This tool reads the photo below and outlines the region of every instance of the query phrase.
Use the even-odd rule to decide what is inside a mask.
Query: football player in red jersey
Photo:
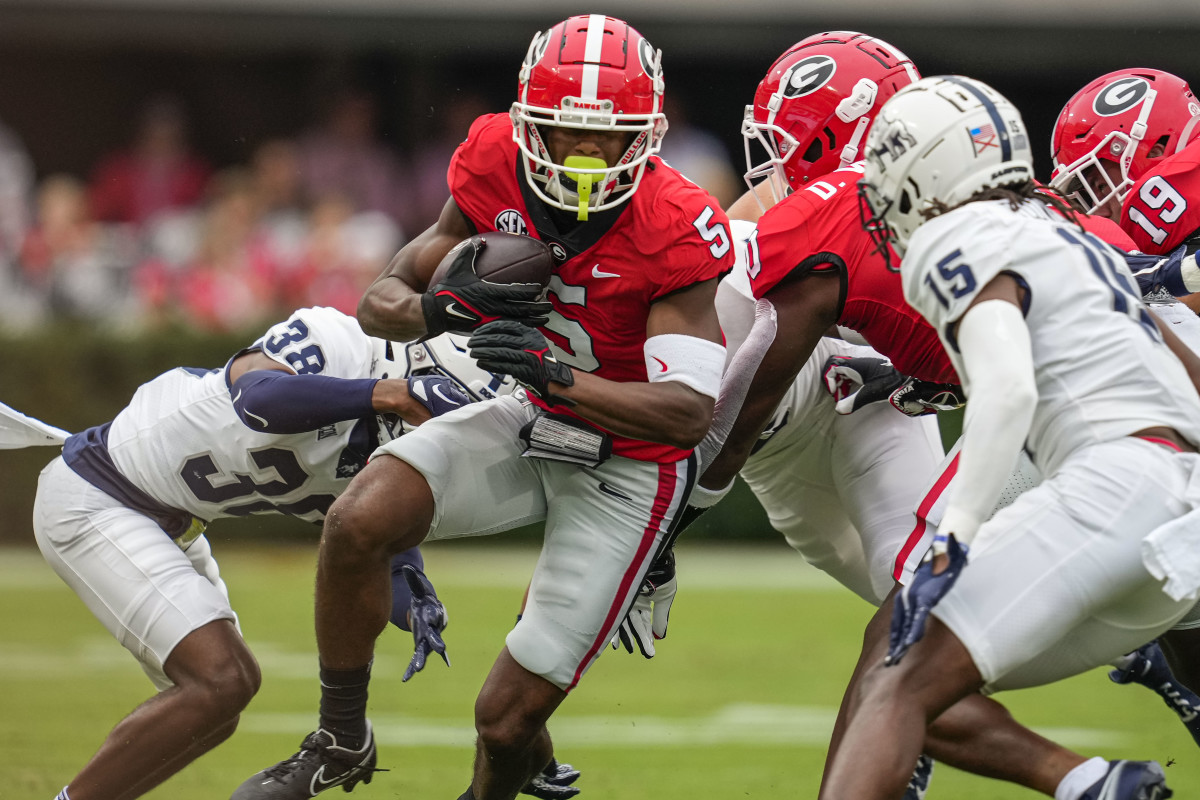
[[[750,169],[748,178],[766,177],[730,210],[731,219],[759,220],[748,241],[750,283],[755,296],[770,302],[778,312],[778,329],[757,370],[723,449],[706,470],[694,501],[713,502],[748,460],[775,408],[821,340],[835,326],[861,336],[902,372],[935,385],[959,382],[935,332],[904,299],[894,255],[890,266],[862,228],[856,187],[863,171],[858,153],[877,110],[895,92],[919,77],[910,62],[889,45],[859,34],[834,33],[811,37],[790,49],[772,67],[760,85],[742,128],[747,139],[757,139],[768,148],[769,162]],[[1065,776],[1087,760],[1018,726],[995,702],[976,695],[940,718],[926,743],[926,753],[972,772],[1009,779],[1053,796]],[[886,650],[892,603],[885,601],[866,631],[863,653],[842,710],[854,706],[855,686],[864,667],[880,659]],[[920,523],[895,556],[893,576],[899,581],[917,565],[931,540],[931,531]],[[920,763],[905,797],[922,797],[925,787]],[[830,753],[838,749],[844,713],[835,729]],[[980,131],[980,147],[988,146],[987,131]]]
[[[1122,69],[1100,76],[1078,91],[1064,106],[1056,122],[1052,140],[1054,167],[1052,185],[1072,198],[1081,209],[1119,221],[1140,252],[1166,256],[1184,244],[1186,248],[1155,276],[1155,285],[1180,298],[1194,311],[1200,311],[1200,273],[1192,256],[1200,246],[1200,105],[1185,80],[1161,70],[1145,68]],[[1184,338],[1194,349],[1196,340]]]
[[[295,756],[246,780],[233,798],[304,798],[337,784],[349,789],[376,771],[375,746],[365,711],[374,641],[388,619],[388,554],[426,539],[488,534],[545,519],[545,539],[522,618],[512,630],[476,702],[477,754],[473,778],[462,798],[510,798],[552,758],[546,722],[616,632],[695,483],[693,449],[709,428],[725,355],[713,302],[718,278],[733,262],[726,216],[711,197],[654,156],[666,128],[661,54],[628,24],[599,14],[572,17],[534,37],[519,73],[519,95],[509,114],[481,116],[455,154],[447,176],[452,196],[435,225],[406,245],[362,298],[358,318],[366,331],[404,341],[445,330],[471,333],[470,351],[483,368],[513,375],[529,395],[485,402],[437,429],[426,425],[410,446],[380,449],[331,510],[321,545],[316,592],[316,623],[322,686],[320,725]],[[495,285],[478,280],[468,265],[429,287],[435,268],[452,246],[476,231],[522,232],[546,241],[560,262],[543,303],[539,286]]]
[[[1094,79],[1068,100],[1058,117],[1052,136],[1053,175],[1051,184],[1088,212],[1118,221],[1137,249],[1148,254],[1173,256],[1138,277],[1144,292],[1159,289],[1182,300],[1192,311],[1200,310],[1200,276],[1195,254],[1200,248],[1200,103],[1186,81],[1169,73],[1148,67],[1117,70]],[[1132,655],[1110,675],[1116,682],[1138,682],[1159,692],[1200,744],[1200,676],[1188,667],[1200,663],[1200,642],[1191,641],[1187,631],[1173,630],[1162,636],[1162,651],[1150,644]],[[1148,307],[1161,317],[1176,324],[1171,329],[1198,353],[1200,323],[1191,312],[1173,320],[1165,311],[1180,307],[1153,302]],[[1179,687],[1176,676],[1187,685]]]
[[[1143,253],[1166,254],[1200,229],[1200,173],[1195,169],[1200,156],[1200,104],[1185,80],[1159,69],[1122,69],[1102,76],[1083,87],[1065,104],[1056,122],[1052,141],[1053,173],[1051,185],[1076,200],[1085,211],[1118,221]],[[1189,207],[1188,198],[1198,200]]]

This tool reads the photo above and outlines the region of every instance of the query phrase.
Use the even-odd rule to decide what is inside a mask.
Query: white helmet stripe
[[[601,57],[604,41],[605,15],[593,14],[589,16],[586,36],[580,98],[586,100],[596,100],[597,96],[599,73],[599,62]]]

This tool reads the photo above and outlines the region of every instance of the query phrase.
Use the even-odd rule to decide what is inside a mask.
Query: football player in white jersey
[[[888,658],[866,673],[840,748],[828,763],[821,797],[885,798],[899,796],[924,739],[925,722],[970,693],[1044,684],[1099,666],[1195,616],[1200,572],[1175,554],[1197,548],[1200,404],[1192,378],[1200,375],[1200,361],[1145,309],[1123,259],[1035,193],[1028,138],[1018,111],[994,90],[970,78],[924,78],[887,102],[867,142],[868,163],[861,187],[872,216],[864,226],[901,253],[905,296],[939,333],[969,395],[958,480],[941,523],[934,554],[896,600]],[[1057,798],[1169,798],[1157,763],[1092,759],[1069,770]],[[987,519],[1023,447],[1046,478],[996,515]],[[872,752],[874,769],[862,769],[862,752]]]
[[[40,475],[34,514],[35,537],[49,564],[139,662],[159,692],[119,723],[90,761],[58,796],[63,800],[125,799],[140,796],[231,735],[241,712],[259,687],[259,667],[238,630],[237,618],[203,532],[208,521],[222,517],[278,512],[316,523],[377,446],[432,416],[475,400],[513,391],[513,380],[479,370],[465,354],[465,340],[447,336],[409,346],[366,336],[355,319],[328,307],[299,310],[217,370],[176,368],[143,385],[113,421],[67,438],[63,452]],[[429,653],[444,654],[445,612],[423,572],[419,550],[398,553],[393,562],[393,623],[414,633],[417,647],[404,680],[423,667]],[[61,440],[68,435],[14,412],[4,414],[5,441],[19,447]],[[556,775],[544,775],[526,790],[541,797],[570,797],[575,787],[555,787]]]

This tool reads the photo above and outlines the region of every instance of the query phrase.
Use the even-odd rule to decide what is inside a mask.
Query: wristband
[[[652,383],[663,381],[677,381],[714,400],[718,397],[726,355],[725,346],[701,338],[682,334],[660,334],[647,339],[644,345],[644,352],[648,381]]]
[[[690,506],[698,508],[709,508],[715,505],[732,490],[734,483],[732,479],[727,485],[720,489],[713,490],[696,483],[686,503]]]

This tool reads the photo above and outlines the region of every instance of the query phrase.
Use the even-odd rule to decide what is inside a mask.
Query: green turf
[[[669,636],[653,661],[608,651],[551,722],[560,758],[583,769],[581,800],[815,797],[830,726],[870,608],[810,569],[783,546],[734,549],[684,545],[680,550],[681,588]],[[151,692],[140,670],[31,550],[0,550],[0,798],[49,800],[95,749],[113,724]],[[380,640],[370,711],[380,739],[380,765],[392,769],[353,793],[355,798],[455,798],[467,787],[472,755],[474,697],[513,619],[535,551],[452,543],[427,547],[428,568],[450,610],[449,646],[453,669],[436,662],[409,684],[399,682],[412,642],[393,629]],[[158,800],[222,800],[247,775],[291,753],[314,724],[317,693],[311,617],[313,549],[276,547],[239,548],[222,541],[215,547],[247,637],[263,665],[264,684],[235,737],[149,796]],[[1178,798],[1200,797],[1200,751],[1158,699],[1140,687],[1114,687],[1099,670],[1054,686],[999,696],[1022,721],[1088,755],[1174,761],[1167,774]],[[938,768],[929,798],[996,800],[1037,796],[1028,791]]]

